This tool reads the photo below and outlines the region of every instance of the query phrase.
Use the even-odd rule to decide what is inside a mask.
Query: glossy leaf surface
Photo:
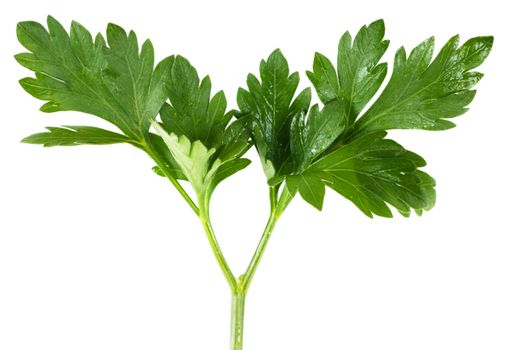
[[[275,50],[266,60],[262,60],[260,64],[260,80],[252,74],[248,75],[247,82],[248,90],[240,88],[238,92],[237,102],[241,111],[249,121],[249,126],[266,175],[268,179],[287,172],[286,167],[291,162],[290,137],[290,126],[293,118],[307,112],[311,98],[309,89],[303,90],[298,96],[294,98],[299,81],[298,73],[290,74],[288,64],[280,50]]]
[[[20,43],[31,52],[16,55],[17,62],[36,73],[34,78],[25,78],[20,81],[23,88],[34,97],[47,101],[40,109],[45,112],[70,111],[78,111],[98,116],[114,124],[133,140],[142,140],[149,129],[151,120],[155,118],[166,98],[165,77],[172,64],[172,58],[168,57],[155,66],[153,48],[151,43],[148,39],[139,50],[136,34],[132,31],[127,33],[117,25],[109,24],[107,28],[107,43],[103,36],[99,34],[93,39],[90,33],[80,24],[73,22],[69,33],[52,17],[48,17],[48,30],[36,22],[20,22],[17,27],[17,35]]]
[[[362,212],[371,217],[373,214],[386,217],[392,216],[387,204],[391,205],[404,215],[408,215],[411,208],[417,210],[428,210],[432,208],[435,201],[434,180],[427,174],[417,169],[425,165],[425,161],[417,155],[405,149],[397,143],[389,139],[385,139],[386,133],[381,131],[357,137],[337,150],[327,155],[307,170],[305,174],[318,177],[327,185],[354,203]]]
[[[337,61],[337,70],[328,58],[319,53],[315,55],[313,67],[313,71],[308,71],[307,75],[314,86],[321,101],[325,104],[335,100],[345,101],[347,108],[345,125],[348,129],[362,110],[378,90],[386,75],[387,67],[385,63],[378,63],[388,47],[389,42],[384,39],[385,28],[383,20],[378,20],[367,26],[363,26],[353,41],[349,32],[344,33],[339,42]]]
[[[432,59],[434,44],[434,38],[426,40],[413,49],[408,58],[403,47],[396,52],[392,77],[378,99],[364,115],[358,119],[353,134],[359,134],[376,130],[407,129],[442,130],[452,128],[455,124],[447,119],[461,115],[468,110],[466,106],[473,100],[476,91],[471,89],[479,82],[483,75],[472,70],[480,65],[488,55],[491,49],[493,41],[493,37],[478,37],[467,40],[463,45],[459,46],[459,36],[454,36],[445,44],[436,57]]]

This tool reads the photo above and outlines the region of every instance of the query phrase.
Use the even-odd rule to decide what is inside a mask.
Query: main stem
[[[240,291],[232,291],[231,312],[230,337],[231,350],[242,350],[243,344],[244,317],[244,309],[246,296],[246,292]]]

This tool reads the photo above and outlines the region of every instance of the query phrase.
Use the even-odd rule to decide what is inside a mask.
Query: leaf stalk
[[[200,212],[199,208],[178,181],[175,177],[173,177],[169,170],[162,161],[157,153],[147,144],[143,143],[141,147],[154,161],[159,167],[172,184],[180,194],[190,207],[197,216],[200,216]]]

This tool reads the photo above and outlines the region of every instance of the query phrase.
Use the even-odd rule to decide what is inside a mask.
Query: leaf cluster
[[[221,91],[213,93],[210,76],[201,77],[186,58],[170,56],[155,64],[153,45],[148,39],[140,45],[136,35],[114,24],[108,24],[106,35],[98,34],[94,37],[80,24],[73,22],[68,32],[59,22],[49,16],[46,28],[37,22],[20,22],[17,28],[18,40],[29,51],[14,56],[21,65],[35,72],[35,76],[22,79],[20,83],[28,93],[46,102],[41,108],[42,112],[76,111],[94,115],[114,125],[119,132],[88,126],[49,127],[47,131],[29,136],[22,141],[46,146],[127,143],[145,151],[156,162],[155,173],[169,178],[178,187],[178,181],[188,181],[196,192],[199,206],[207,207],[213,191],[220,182],[247,166],[251,162],[242,156],[254,144],[269,185],[274,190],[284,189],[293,195],[297,193],[306,201],[318,209],[322,208],[327,186],[351,201],[366,215],[392,217],[392,207],[405,216],[431,209],[435,201],[435,180],[420,169],[425,166],[425,159],[387,138],[387,130],[396,129],[446,130],[454,126],[450,119],[465,113],[475,94],[474,86],[483,76],[474,70],[488,57],[493,41],[493,37],[475,37],[460,45],[458,36],[452,37],[434,57],[434,38],[428,38],[408,53],[402,47],[396,52],[392,72],[382,91],[380,89],[387,76],[387,64],[380,62],[390,43],[384,37],[384,23],[380,20],[362,27],[354,38],[347,31],[340,39],[335,64],[321,53],[315,53],[312,70],[306,73],[320,102],[312,105],[311,88],[298,91],[300,79],[297,72],[291,73],[286,59],[279,49],[260,63],[258,75],[248,74],[245,88],[239,88],[237,95],[238,110],[228,110],[225,94]]]
[[[406,217],[413,210],[418,214],[433,207],[435,200],[435,181],[431,176],[419,169],[426,165],[424,159],[387,137],[387,131],[393,129],[443,130],[455,126],[449,119],[463,114],[475,95],[474,86],[483,75],[472,70],[480,65],[490,53],[493,37],[475,37],[460,45],[458,35],[451,38],[433,59],[434,39],[430,37],[413,49],[407,57],[404,47],[396,52],[392,75],[375,101],[371,102],[387,76],[387,63],[379,63],[390,43],[384,39],[384,22],[379,20],[361,28],[354,39],[347,31],[339,40],[336,65],[320,52],[315,54],[312,71],[306,72],[322,105],[310,105],[310,92],[306,88],[293,99],[299,82],[297,73],[290,74],[287,61],[278,49],[261,62],[259,79],[250,73],[247,79],[247,89],[239,88],[237,101],[243,116],[247,120],[270,186],[284,184],[291,193],[299,193],[304,200],[320,210],[323,205],[326,185],[351,201],[367,216],[392,217],[391,206]]]
[[[19,54],[14,57],[23,66],[35,72],[35,76],[20,80],[21,86],[31,95],[47,102],[40,108],[43,112],[74,111],[82,112],[99,117],[116,126],[121,133],[90,126],[49,127],[47,132],[35,134],[25,138],[22,142],[42,144],[46,146],[96,144],[129,143],[141,149],[151,156],[157,164],[153,169],[157,174],[168,177],[173,181],[188,180],[196,190],[200,200],[206,204],[218,183],[248,165],[250,161],[241,157],[251,145],[249,135],[240,121],[229,123],[234,115],[226,110],[226,98],[221,90],[211,98],[211,81],[209,77],[200,80],[194,67],[183,56],[167,57],[155,65],[153,45],[148,39],[139,47],[137,36],[133,31],[128,32],[114,24],[108,24],[105,37],[100,33],[93,38],[89,31],[77,22],[72,22],[69,32],[51,16],[47,19],[47,29],[39,23],[31,21],[18,23],[17,35],[20,42],[29,52]],[[151,131],[152,124],[158,133]],[[160,122],[156,120],[160,112]]]

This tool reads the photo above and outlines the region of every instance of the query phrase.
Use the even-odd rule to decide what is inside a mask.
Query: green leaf
[[[45,112],[68,111],[79,111],[100,117],[116,125],[128,136],[135,140],[142,140],[149,129],[151,119],[155,118],[166,97],[164,82],[165,77],[172,64],[172,57],[163,60],[155,68],[152,43],[148,39],[140,49],[134,32],[127,33],[119,26],[110,23],[107,28],[107,45],[102,35],[98,34],[94,40],[89,32],[80,24],[73,22],[69,33],[50,15],[47,22],[48,30],[36,22],[20,22],[17,27],[17,35],[20,43],[31,52],[14,56],[20,64],[36,73],[35,78],[25,78],[20,81],[23,88],[35,97],[48,102],[40,109]]]
[[[319,156],[319,160],[302,171],[302,175],[318,176],[322,181],[352,201],[367,215],[392,216],[388,205],[395,207],[402,215],[409,215],[411,208],[419,215],[433,206],[435,200],[434,181],[429,175],[419,170],[425,164],[423,159],[392,141],[386,139],[383,130],[416,128],[430,130],[443,130],[455,125],[446,119],[454,117],[465,112],[475,93],[471,88],[481,79],[482,74],[470,71],[482,63],[489,53],[493,42],[493,37],[482,37],[472,38],[459,47],[459,37],[453,37],[443,48],[433,61],[432,56],[434,42],[432,37],[415,48],[407,58],[403,48],[397,51],[392,77],[379,97],[364,114],[361,113],[381,86],[386,74],[386,63],[377,64],[388,47],[388,41],[384,40],[384,25],[382,21],[377,21],[367,26],[362,27],[353,42],[349,33],[345,33],[339,43],[337,68],[322,54],[316,53],[314,60],[313,71],[307,73],[321,101],[326,104],[341,101],[347,105],[346,131]],[[278,178],[273,182],[280,183],[284,178]]]
[[[294,118],[291,125],[291,150],[294,161],[294,172],[299,173],[303,171],[315,158],[326,150],[339,136],[344,131],[345,113],[345,104],[340,101],[335,101],[327,104],[320,112],[317,104],[310,109],[307,119],[305,121],[305,114],[297,114]]]
[[[307,71],[306,73],[313,85],[317,93],[320,100],[325,104],[338,99],[340,94],[340,88],[336,70],[328,58],[320,53],[316,52],[314,58],[313,71]]]
[[[233,175],[239,171],[247,167],[251,162],[249,159],[243,158],[236,159],[232,159],[220,164],[213,175],[209,178],[208,189],[207,187],[208,196],[210,196],[220,182]]]
[[[172,156],[171,152],[162,138],[158,135],[149,132],[147,141],[153,152],[158,158],[156,161],[175,179],[187,180],[186,176],[178,164]],[[158,165],[153,167],[153,171],[158,175],[162,176],[166,176],[165,172]]]
[[[193,142],[199,140],[208,148],[221,146],[225,128],[233,116],[226,112],[226,99],[224,94],[221,90],[211,98],[211,81],[207,75],[201,82],[195,68],[183,57],[177,56],[172,67],[170,78],[167,86],[170,104],[166,103],[161,110],[161,119],[166,130],[177,135],[184,135]]]
[[[187,195],[175,180],[188,180],[197,194],[199,209],[189,200],[196,212],[207,213],[211,194],[219,183],[247,166],[251,161],[240,157],[255,143],[269,186],[276,187],[285,184],[282,194],[299,195],[318,210],[322,209],[326,185],[352,201],[368,216],[392,216],[391,206],[407,217],[412,210],[419,215],[433,206],[435,201],[435,180],[419,169],[426,164],[421,157],[386,138],[386,130],[415,128],[442,131],[455,125],[447,119],[463,114],[475,95],[473,87],[483,75],[472,71],[484,61],[492,47],[493,37],[475,37],[459,46],[459,37],[452,37],[433,60],[433,38],[424,41],[407,56],[402,47],[396,54],[392,76],[377,100],[365,111],[386,77],[386,64],[379,63],[389,44],[384,38],[384,23],[380,20],[362,27],[353,39],[347,31],[340,39],[336,66],[320,53],[315,54],[312,72],[306,72],[324,106],[310,106],[312,92],[307,88],[296,95],[300,75],[290,72],[285,58],[278,49],[260,63],[259,76],[248,74],[247,89],[239,88],[237,98],[240,111],[227,111],[226,95],[221,91],[212,95],[210,77],[201,78],[188,60],[180,56],[167,58],[155,66],[153,47],[148,39],[140,46],[135,34],[113,24],[108,25],[105,39],[100,33],[94,37],[80,24],[73,22],[69,34],[53,17],[48,17],[47,29],[35,22],[20,22],[17,27],[18,40],[29,51],[15,56],[20,64],[35,72],[35,77],[20,80],[23,88],[34,96],[47,102],[40,109],[45,112],[77,111],[95,115],[116,125],[123,134],[88,126],[49,127],[48,131],[29,136],[22,141],[46,146],[95,144],[130,143],[148,153],[157,164],[152,170],[161,176],[167,176],[188,201]],[[153,123],[158,134],[148,132]],[[160,112],[161,123],[154,121]]]
[[[297,72],[290,74],[288,64],[280,50],[275,50],[266,61],[262,60],[260,64],[260,82],[254,75],[249,74],[247,80],[248,91],[242,88],[238,90],[237,101],[242,114],[250,121],[249,126],[266,175],[268,179],[288,171],[284,168],[289,164],[291,156],[290,143],[290,125],[293,117],[307,112],[311,98],[310,89],[305,89],[294,99],[299,80]]]
[[[219,146],[217,150],[217,155],[224,161],[241,157],[252,145],[245,119],[238,119],[229,124],[227,128],[226,128],[222,137],[223,138],[222,145]]]
[[[173,159],[194,188],[195,192],[207,202],[216,186],[222,181],[248,165],[249,160],[240,158],[251,146],[249,133],[246,128],[245,121],[237,120],[230,123],[236,111],[226,112],[226,99],[222,90],[211,97],[211,79],[207,76],[201,81],[196,70],[187,59],[177,55],[173,65],[167,87],[170,104],[165,102],[160,112],[162,123],[153,125],[166,145]]]
[[[296,194],[294,193],[299,192],[302,198],[317,209],[322,210],[323,203],[325,192],[325,186],[319,177],[308,174],[301,174],[297,175],[286,176],[286,185],[291,194]]]
[[[389,41],[383,40],[385,29],[383,20],[378,20],[360,29],[353,42],[351,36],[347,31],[342,37],[339,43],[337,65],[337,73],[329,59],[317,52],[315,56],[312,73],[307,71],[307,75],[314,86],[321,101],[326,104],[337,99],[345,101],[347,105],[346,127],[350,127],[355,120],[357,116],[378,90],[386,75],[387,67],[385,63],[377,64],[388,47]]]
[[[200,140],[192,141],[184,135],[178,136],[173,133],[168,133],[158,122],[153,122],[154,127],[168,148],[181,171],[192,186],[200,200],[201,204],[207,206],[211,197],[213,191],[219,183],[228,177],[245,168],[251,162],[247,159],[239,158],[230,158],[224,159],[213,156],[217,153],[215,148],[208,149]]]
[[[192,185],[197,193],[203,192],[205,178],[211,165],[211,157],[215,152],[215,148],[209,149],[199,140],[192,142],[185,135],[179,136],[172,133],[170,134],[160,126],[157,122],[153,122],[154,127],[167,146],[173,157],[186,177]]]
[[[493,43],[493,37],[477,37],[469,40],[459,47],[459,36],[453,36],[444,46],[433,61],[432,58],[434,39],[430,38],[423,42],[414,49],[407,58],[404,48],[400,48],[396,54],[393,74],[385,89],[378,99],[362,117],[357,120],[353,134],[357,135],[376,130],[401,129],[411,129],[442,130],[451,128],[455,124],[447,119],[458,116],[468,111],[466,107],[474,97],[476,91],[471,89],[482,77],[481,73],[470,71],[482,63],[489,53]]]
[[[355,138],[347,144],[322,158],[305,171],[304,175],[317,177],[333,189],[351,201],[364,213],[370,217],[377,215],[391,218],[392,214],[387,204],[393,206],[403,215],[408,216],[411,208],[417,211],[431,209],[435,201],[434,180],[427,174],[417,169],[425,165],[425,161],[416,154],[406,150],[394,141],[385,139],[386,132],[379,131]]]
[[[162,169],[158,166],[153,166],[152,169],[152,171],[156,174],[161,177],[166,177],[166,175]]]
[[[45,127],[49,131],[31,135],[23,139],[21,142],[32,144],[41,144],[45,147],[58,146],[72,146],[88,144],[93,145],[103,145],[119,143],[134,143],[131,139],[121,134],[95,127],[87,126],[65,126],[61,127]]]

